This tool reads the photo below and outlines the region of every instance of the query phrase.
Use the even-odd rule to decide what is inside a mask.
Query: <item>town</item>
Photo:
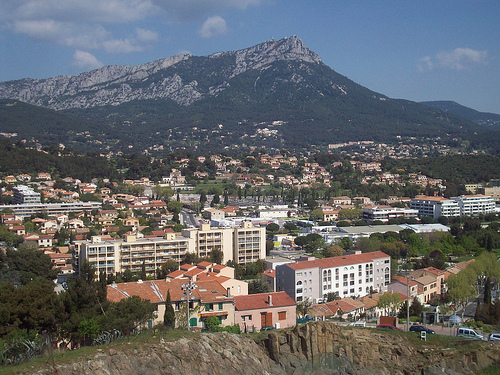
[[[313,158],[298,157],[283,152],[275,155],[255,154],[238,158],[216,155],[177,159],[169,174],[155,181],[146,176],[133,180],[112,181],[106,178],[81,181],[70,176],[58,176],[56,180],[47,172],[4,176],[2,187],[2,232],[2,249],[18,248],[27,251],[41,251],[48,256],[57,272],[57,289],[60,294],[91,266],[96,278],[107,284],[107,298],[114,303],[136,295],[157,306],[148,326],[163,325],[168,293],[177,318],[174,325],[194,329],[207,329],[207,317],[215,317],[221,326],[238,326],[241,331],[249,332],[295,325],[297,319],[337,319],[380,323],[381,318],[399,315],[405,321],[404,303],[417,310],[415,320],[439,324],[475,295],[471,292],[464,297],[449,288],[448,277],[455,277],[483,252],[488,253],[499,247],[497,202],[500,198],[498,180],[463,185],[466,194],[446,198],[439,193],[447,191],[443,180],[404,170],[385,171],[378,161],[358,161],[336,158],[321,165]],[[335,178],[340,173],[356,175],[361,185],[410,187],[416,196],[331,196],[335,192],[349,193]],[[468,226],[480,231],[479,219],[491,223],[485,235],[465,234]],[[189,314],[182,308],[189,299]],[[496,288],[491,295],[492,302],[499,292]],[[79,334],[74,332],[75,343]]]

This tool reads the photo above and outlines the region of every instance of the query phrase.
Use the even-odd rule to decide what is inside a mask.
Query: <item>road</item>
[[[180,221],[180,223],[188,228],[199,227],[199,223],[194,212],[185,208],[183,208],[180,213],[179,217]]]

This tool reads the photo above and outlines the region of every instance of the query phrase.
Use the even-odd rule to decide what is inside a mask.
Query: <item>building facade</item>
[[[457,202],[453,200],[438,196],[434,197],[426,196],[417,196],[413,198],[410,204],[410,208],[413,209],[418,210],[418,217],[431,217],[436,219],[442,216],[449,217],[460,216],[460,210],[459,206]]]
[[[14,187],[13,188],[13,196],[15,204],[41,204],[41,194],[28,187],[24,185],[19,185]]]
[[[451,199],[457,202],[459,207],[461,216],[475,216],[483,214],[487,214],[495,212],[496,205],[494,200],[492,197],[484,195],[465,195],[457,197],[452,197]]]
[[[385,292],[391,280],[390,269],[390,256],[382,252],[378,251],[369,253],[355,254],[337,257],[299,261],[282,265],[276,266],[276,290],[285,292],[298,302],[305,300],[322,301],[327,293],[338,293],[339,297],[360,297],[374,291]]]
[[[96,268],[98,275],[102,272],[106,275],[122,273],[128,270],[136,273],[145,269],[147,275],[154,275],[157,269],[164,263],[170,259],[180,262],[187,252],[196,254],[202,258],[210,256],[213,250],[220,250],[223,254],[223,264],[230,260],[239,263],[249,263],[265,258],[265,228],[254,227],[249,224],[239,228],[213,228],[206,224],[199,229],[187,229],[182,231],[182,236],[174,233],[167,233],[162,237],[156,237],[140,238],[134,235],[128,235],[122,240],[103,240],[101,236],[94,236],[91,240],[75,241],[75,258],[74,263],[75,269],[79,269],[84,262],[88,262]]]
[[[401,208],[389,206],[376,206],[374,207],[363,208],[362,213],[362,219],[367,222],[370,223],[377,220],[387,223],[391,219],[396,219],[401,217],[408,218],[418,218],[419,211],[415,209]]]

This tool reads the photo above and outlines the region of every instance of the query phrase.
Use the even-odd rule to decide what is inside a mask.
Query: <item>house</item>
[[[241,280],[234,279],[234,268],[214,263],[204,261],[197,264],[196,266],[187,264],[180,266],[179,270],[174,271],[167,275],[167,278],[178,279],[183,278],[187,278],[194,282],[209,280],[215,278],[228,291],[230,296],[248,295],[248,283]]]
[[[83,228],[85,227],[84,222],[80,219],[75,218],[68,221],[68,228],[70,229]]]
[[[296,323],[296,304],[294,300],[284,292],[275,292],[271,293],[263,293],[244,296],[234,296],[235,313],[234,324],[240,324],[240,329],[244,332],[251,332],[260,330],[265,327],[269,327],[282,328],[294,326]]]
[[[23,235],[24,242],[28,243],[32,243],[36,245],[38,247],[52,247],[53,245],[53,237],[50,235],[39,235],[35,233],[30,233],[24,236]]]
[[[234,324],[234,299],[227,295],[227,290],[215,279],[199,281],[192,285],[188,279],[168,279],[158,280],[131,282],[108,285],[107,290],[108,300],[115,302],[134,296],[139,296],[155,304],[157,308],[154,321],[148,322],[148,326],[163,324],[166,303],[167,293],[170,292],[171,301],[176,315],[176,327],[180,328],[186,325],[188,320],[190,329],[202,329],[206,318],[210,316],[218,317],[222,326],[229,326]],[[189,318],[185,305],[189,303]],[[189,301],[185,298],[188,294],[192,297]],[[188,284],[193,287],[187,289]]]
[[[135,227],[139,226],[139,221],[137,218],[133,217],[127,217],[127,218],[122,220],[122,224],[125,226],[128,226]]]
[[[430,276],[434,278],[437,283],[436,286],[436,292],[439,297],[443,293],[445,285],[445,271],[438,269],[434,267],[426,267],[426,268],[415,270],[410,272],[411,277],[414,279],[424,276]]]

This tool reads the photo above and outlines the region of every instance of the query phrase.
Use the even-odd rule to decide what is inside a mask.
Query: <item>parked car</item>
[[[392,325],[388,324],[380,324],[376,327],[379,328],[381,328],[393,330],[400,330],[400,331],[402,330]]]
[[[459,327],[457,330],[457,337],[462,337],[474,339],[484,340],[484,336],[481,334],[477,333],[474,329],[467,327]]]
[[[424,326],[420,325],[412,325],[409,330],[415,332],[425,332],[428,334],[435,334],[435,331]]]
[[[488,340],[491,341],[500,341],[500,333],[491,333],[489,336]]]

